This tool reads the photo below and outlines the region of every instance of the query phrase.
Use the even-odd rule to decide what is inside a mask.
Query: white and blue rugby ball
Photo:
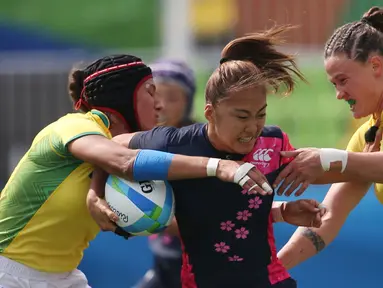
[[[105,189],[105,198],[110,207],[116,214],[120,218],[116,224],[132,235],[143,236],[158,233],[164,230],[171,222],[174,215],[174,211],[175,205],[173,191],[171,185],[166,181],[145,181],[133,182],[111,175],[108,178]]]

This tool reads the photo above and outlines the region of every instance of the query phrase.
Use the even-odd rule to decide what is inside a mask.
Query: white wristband
[[[207,170],[207,176],[210,177],[215,177],[219,162],[222,159],[214,158],[209,158],[206,168]]]
[[[320,157],[321,165],[324,171],[330,171],[330,167],[331,163],[340,161],[342,164],[341,173],[343,173],[347,165],[348,156],[348,152],[344,150],[335,149],[331,148],[324,148],[320,149]]]

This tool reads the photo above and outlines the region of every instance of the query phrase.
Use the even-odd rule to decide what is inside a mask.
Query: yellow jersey
[[[374,126],[375,122],[372,116],[371,118],[361,125],[353,135],[350,140],[347,146],[347,150],[349,151],[356,152],[363,152],[366,143],[364,139],[364,136],[368,129]],[[374,187],[376,197],[377,197],[379,201],[383,204],[383,184],[377,183]],[[381,144],[380,150],[383,151],[382,146]],[[382,128],[383,127],[383,123],[382,122],[381,127]]]
[[[110,139],[109,120],[104,114],[96,110],[84,114],[76,113],[68,114],[45,128],[36,136],[31,146],[18,164],[0,195],[0,255],[8,258],[40,271],[49,272],[68,272],[78,267],[83,255],[83,251],[100,230],[91,217],[86,206],[86,198],[90,183],[90,176],[94,166],[73,157],[67,148],[67,144],[76,139],[86,135],[101,135]]]

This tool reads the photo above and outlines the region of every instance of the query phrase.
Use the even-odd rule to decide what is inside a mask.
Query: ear
[[[374,55],[376,56],[372,56],[369,61],[371,63],[373,71],[374,76],[377,77],[381,77],[383,73],[383,58],[380,56]]]
[[[209,121],[207,122],[212,122],[212,121],[214,117],[214,108],[212,104],[211,103],[207,103],[205,106],[204,112],[205,118]]]

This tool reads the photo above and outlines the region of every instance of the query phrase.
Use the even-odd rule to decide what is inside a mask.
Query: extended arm
[[[322,218],[322,224],[320,228],[307,228],[299,227],[284,247],[279,251],[278,256],[286,268],[290,269],[302,262],[318,253],[334,240],[347,218],[349,214],[365,195],[370,185],[369,183],[357,182],[351,182],[347,183],[341,183],[332,185],[325,198],[323,203],[327,209],[327,213]]]
[[[346,182],[351,181],[354,179],[359,179],[362,181],[379,183],[383,183],[383,152],[347,152],[348,154],[347,164],[343,173],[340,173],[342,166],[341,162],[335,162],[333,165],[332,163],[330,172],[325,173],[322,177],[317,180],[314,184],[322,184],[329,183]]]
[[[104,137],[96,135],[82,137],[72,142],[68,146],[69,151],[77,158],[101,168],[110,174],[111,174],[131,180],[133,179],[133,167],[139,150],[131,150],[113,141],[111,141]],[[207,177],[207,165],[209,158],[203,157],[195,157],[179,155],[175,155],[171,158],[171,162],[166,177],[171,180],[190,178],[200,178]],[[164,180],[162,179],[152,179],[155,180]],[[165,157],[167,155],[161,154]],[[149,169],[154,167],[148,167]]]

